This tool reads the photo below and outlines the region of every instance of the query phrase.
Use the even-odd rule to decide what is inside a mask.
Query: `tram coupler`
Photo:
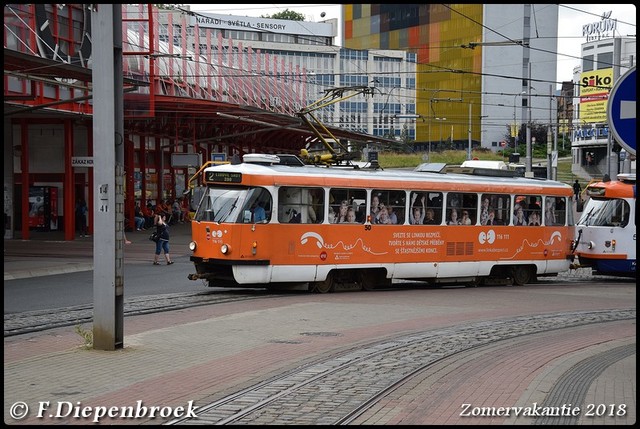
[[[188,274],[188,276],[187,276],[189,280],[198,280],[202,278],[199,273],[191,273],[193,274]]]
[[[579,263],[572,263],[569,268],[572,270],[576,270],[582,268],[591,268],[591,265],[583,265]]]

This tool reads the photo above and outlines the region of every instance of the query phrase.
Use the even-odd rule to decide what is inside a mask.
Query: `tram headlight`
[[[593,249],[595,247],[595,243],[593,241],[589,241],[588,246],[587,244],[588,249]]]
[[[253,241],[252,244],[252,254],[255,255],[256,255],[257,251],[257,241]]]
[[[225,255],[226,255],[230,254],[231,250],[231,247],[227,244],[223,244],[220,249],[221,253]]]
[[[196,242],[195,241],[191,241],[188,246],[189,250],[193,252],[194,251],[196,250],[197,246]]]
[[[612,250],[615,251],[616,244],[616,240],[611,240],[611,242]]]

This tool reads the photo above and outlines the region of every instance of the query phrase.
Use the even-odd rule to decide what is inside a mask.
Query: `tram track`
[[[194,307],[263,298],[266,296],[277,297],[277,295],[260,290],[246,290],[244,291],[206,291],[194,293],[187,293],[167,294],[128,298],[124,304],[124,317],[183,309]],[[8,337],[47,330],[61,327],[79,325],[93,322],[93,303],[71,307],[4,314],[4,338]]]
[[[124,317],[177,310],[201,306],[268,297],[272,298],[283,295],[264,289],[234,289],[232,290],[206,290],[194,293],[190,292],[170,294],[155,295],[127,298],[124,305]],[[63,327],[91,323],[93,319],[93,304],[87,304],[78,306],[4,314],[4,338],[8,337]],[[556,277],[541,278],[538,282],[546,284],[582,282],[591,280],[600,282],[615,281],[621,280],[607,276],[593,276],[588,269],[579,269],[562,273]],[[407,281],[395,283],[393,287],[424,287],[424,282]],[[344,291],[356,290],[345,288]]]
[[[624,309],[547,314],[479,322],[447,328],[422,331],[368,343],[299,367],[204,405],[199,405],[196,418],[178,419],[165,423],[169,425],[192,424],[324,424],[348,424],[354,421],[387,394],[418,373],[425,371],[444,359],[482,347],[545,332],[593,324],[635,319],[636,309]]]

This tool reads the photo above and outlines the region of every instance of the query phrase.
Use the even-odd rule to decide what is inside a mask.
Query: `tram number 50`
[[[368,231],[372,229],[372,225],[370,224],[366,224],[364,227],[365,231]]]

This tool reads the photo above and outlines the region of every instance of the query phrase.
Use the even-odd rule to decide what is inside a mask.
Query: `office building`
[[[614,178],[617,173],[635,171],[635,156],[628,155],[614,140],[610,134],[607,113],[610,91],[620,77],[636,64],[636,38],[616,36],[616,19],[603,17],[599,22],[583,25],[585,41],[581,47],[581,63],[574,68],[574,77],[573,82],[575,90],[573,123],[571,129],[571,138],[574,173],[584,178],[603,177],[605,173]],[[629,163],[626,167],[622,165],[625,161]]]
[[[417,57],[416,88],[416,113],[426,120],[417,124],[416,142],[442,142],[443,138],[449,141],[453,148],[462,149],[471,145],[496,150],[509,143],[509,132],[515,122],[517,128],[528,122],[547,123],[556,116],[555,105],[550,106],[550,97],[555,93],[558,10],[558,5],[548,4],[346,4],[342,6],[344,47],[355,49],[399,49],[415,53]]]

